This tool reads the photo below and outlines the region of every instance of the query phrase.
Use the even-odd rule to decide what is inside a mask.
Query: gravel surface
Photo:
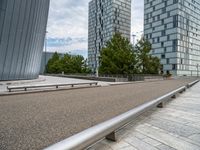
[[[104,87],[84,89],[72,90],[49,92],[10,96],[4,96],[0,97],[0,150],[28,150],[41,149],[66,138],[87,128],[127,111],[143,103],[158,97],[171,91],[192,81],[192,79],[180,79],[178,80],[171,80],[151,82],[132,84],[121,85]]]

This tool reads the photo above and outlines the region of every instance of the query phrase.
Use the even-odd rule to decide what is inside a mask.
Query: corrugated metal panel
[[[16,1],[10,0],[1,0],[0,3],[0,80],[9,80],[26,79],[30,79],[37,78],[39,74],[43,48],[47,22],[49,6],[50,0],[14,0]]]

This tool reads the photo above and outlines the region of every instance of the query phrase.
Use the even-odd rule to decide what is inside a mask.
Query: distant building
[[[88,59],[89,67],[95,72],[99,65],[99,61],[100,51],[109,39],[110,40],[113,35],[118,32],[122,34],[122,35],[130,40],[131,22],[131,0],[91,0],[89,4],[89,16],[88,47]]]
[[[46,30],[47,20],[48,16],[49,4],[50,0],[0,0],[0,80],[10,80],[29,79],[33,79],[38,77],[40,70],[40,66]]]
[[[145,38],[149,40],[152,44],[152,54],[159,57],[163,65],[163,69],[164,73],[169,72],[175,75],[190,75],[195,76],[198,74],[197,72],[200,62],[200,4],[200,0],[144,0],[144,32]]]
[[[42,55],[42,59],[40,69],[40,74],[44,74],[45,72],[46,66],[50,58],[51,60],[52,56],[56,53],[54,52],[43,52]],[[64,53],[59,53],[57,54],[61,57],[64,57]]]

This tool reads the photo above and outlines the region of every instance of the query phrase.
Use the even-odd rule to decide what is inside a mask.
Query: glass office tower
[[[99,61],[100,51],[109,39],[110,40],[113,35],[117,32],[122,34],[122,35],[130,40],[131,24],[131,0],[91,0],[89,4],[89,14],[88,45],[88,59],[89,67],[93,70],[91,71],[95,72],[99,65]]]
[[[149,40],[152,44],[152,54],[159,57],[163,66],[164,73],[169,72],[175,75],[197,76],[198,74],[200,62],[200,4],[200,0],[145,0],[144,3],[145,7],[144,14],[144,32],[145,38]]]

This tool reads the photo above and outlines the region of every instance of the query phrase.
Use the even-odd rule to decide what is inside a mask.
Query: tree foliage
[[[56,51],[50,60],[49,58],[49,60],[46,67],[46,72],[49,73],[60,73],[62,68],[60,64],[60,57]]]
[[[150,53],[151,49],[151,45],[148,41],[143,39],[143,38],[137,43],[135,48],[132,46],[128,39],[124,38],[119,34],[115,34],[111,40],[107,42],[106,46],[101,50],[100,57],[100,62],[99,73],[104,74],[134,74],[138,73],[145,74],[158,74],[160,70],[160,60],[156,57],[152,56]]]
[[[161,67],[159,58],[155,57],[150,54],[152,48],[150,42],[142,38],[136,45],[134,49],[129,40],[121,36],[121,34],[117,33],[108,41],[105,47],[101,50],[100,55],[100,60],[99,73],[102,74],[139,74],[159,74]],[[91,71],[88,67],[87,64],[87,60],[84,60],[83,56],[77,55],[79,56],[74,56],[67,54],[64,55],[64,57],[60,57],[56,51],[55,53],[49,61],[46,67],[46,72],[49,73],[60,73],[64,72],[66,74],[87,73],[91,73]]]
[[[46,72],[49,73],[54,73],[56,74],[64,72],[65,74],[86,73],[90,73],[90,70],[88,69],[86,60],[84,60],[84,57],[79,55],[75,56],[67,54],[64,55],[64,57],[60,57],[56,51],[50,60],[49,58],[48,64],[47,62]]]
[[[99,73],[104,74],[126,74],[135,73],[135,66],[136,62],[135,55],[133,52],[133,48],[128,39],[127,39],[123,37],[119,34],[115,34],[111,40],[107,42],[106,47],[103,48],[101,52],[100,62]]]
[[[139,40],[135,47],[136,56],[137,56],[136,58],[138,63],[137,64],[138,71],[143,74],[159,74],[159,72],[161,68],[160,62],[159,58],[151,55],[150,53],[152,49],[151,44],[149,41],[144,39],[143,37],[140,41]]]

